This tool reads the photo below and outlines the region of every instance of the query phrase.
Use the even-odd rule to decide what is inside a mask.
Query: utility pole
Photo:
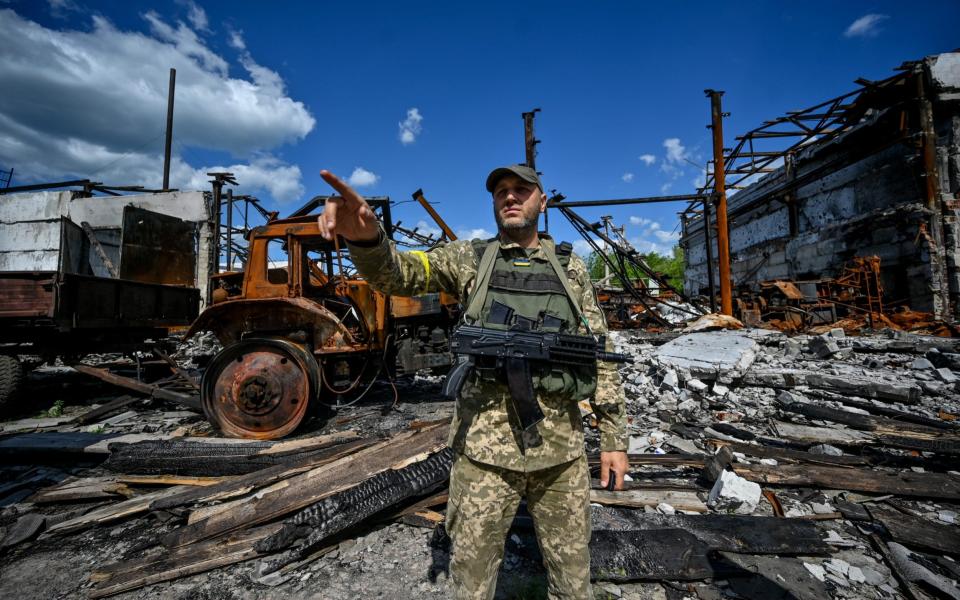
[[[170,163],[172,143],[172,132],[176,75],[176,70],[172,67],[169,74],[168,97],[166,124],[165,145],[163,171],[163,190],[170,190],[169,179]]]
[[[729,234],[727,215],[727,201],[725,189],[725,172],[722,121],[724,116],[729,116],[722,112],[721,98],[724,92],[709,89],[704,91],[711,101],[711,125],[713,141],[714,167],[714,193],[717,204],[717,212],[716,216],[721,305],[721,313],[732,316],[733,312],[730,267]]]
[[[541,110],[540,108],[535,108],[531,111],[522,113],[524,127],[525,165],[536,171],[536,146],[541,141],[535,138],[534,127],[535,114]],[[544,213],[544,230],[548,232],[548,212],[545,208]]]

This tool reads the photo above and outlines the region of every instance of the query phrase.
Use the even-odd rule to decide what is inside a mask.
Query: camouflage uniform
[[[580,412],[573,397],[538,391],[537,398],[546,419],[524,434],[512,416],[512,401],[505,385],[475,377],[467,382],[458,398],[448,444],[459,454],[451,474],[447,527],[454,545],[450,569],[458,598],[492,598],[498,569],[504,552],[504,540],[521,497],[526,497],[548,572],[550,598],[586,598],[590,596],[588,543],[590,534],[588,477]],[[348,243],[354,265],[373,287],[387,294],[405,296],[444,291],[458,297],[466,307],[478,277],[479,256],[471,241],[459,240],[427,252],[399,252],[382,234],[379,244],[368,246]],[[601,361],[596,368],[596,392],[589,400],[599,422],[602,451],[624,451],[627,447],[625,399],[616,366]],[[569,285],[593,334],[607,332],[584,261],[572,254],[566,266]],[[555,247],[552,239],[542,233],[540,247],[527,249],[503,239],[499,256],[547,262],[544,246]]]

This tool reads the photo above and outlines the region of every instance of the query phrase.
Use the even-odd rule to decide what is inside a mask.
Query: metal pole
[[[705,240],[706,259],[708,286],[711,312],[716,314],[716,293],[714,279],[712,242],[710,232],[710,204],[711,200],[707,199],[703,203],[704,232]]]
[[[531,111],[522,113],[524,124],[525,158],[525,165],[536,170],[535,160],[536,154],[536,144],[540,143],[540,140],[535,139],[534,130],[534,122],[535,114],[541,110],[540,108],[535,108]]]
[[[171,67],[169,76],[168,97],[165,142],[163,173],[163,190],[169,190],[169,176],[172,141],[172,130],[175,92],[176,70]]]
[[[232,246],[233,226],[232,221],[234,201],[232,187],[227,192],[227,229],[226,252],[226,271],[232,271]]]
[[[714,171],[714,191],[717,201],[717,234],[720,282],[721,312],[727,315],[733,315],[730,265],[729,234],[727,215],[727,201],[725,189],[725,168],[723,152],[723,139],[722,120],[724,116],[721,104],[722,91],[704,90],[711,100],[711,126],[713,137]]]

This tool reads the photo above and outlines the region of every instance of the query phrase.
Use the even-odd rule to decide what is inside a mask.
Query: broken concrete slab
[[[809,350],[818,357],[823,359],[830,358],[841,351],[836,341],[828,333],[823,335],[812,337],[808,343]]]
[[[761,487],[756,483],[747,480],[730,471],[723,470],[720,474],[710,492],[708,499],[708,505],[717,510],[730,510],[737,514],[751,514],[756,508],[761,496]]]
[[[756,359],[759,348],[757,343],[740,331],[711,331],[688,334],[677,338],[659,347],[653,354],[652,359],[658,365],[675,369],[686,369],[696,379],[713,381],[723,374],[739,377]]]

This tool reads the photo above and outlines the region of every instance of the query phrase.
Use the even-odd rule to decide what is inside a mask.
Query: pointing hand
[[[334,174],[326,170],[321,170],[320,174],[323,179],[340,194],[340,197],[332,197],[326,202],[323,210],[318,219],[318,226],[323,237],[328,240],[332,240],[336,234],[350,241],[372,241],[377,239],[379,235],[378,220],[373,211],[362,196]]]

